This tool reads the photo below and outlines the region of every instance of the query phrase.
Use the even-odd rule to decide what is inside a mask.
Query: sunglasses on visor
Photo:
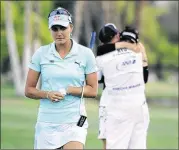
[[[49,13],[48,18],[55,15],[59,14],[60,16],[60,14],[63,15],[67,15],[71,17],[71,14],[66,10],[62,8],[60,9],[52,10],[54,11],[50,12],[50,15]]]
[[[52,31],[57,32],[59,30],[63,31],[67,29],[68,28],[60,25],[53,25],[51,28]]]

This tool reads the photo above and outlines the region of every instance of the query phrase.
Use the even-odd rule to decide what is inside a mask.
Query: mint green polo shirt
[[[73,40],[73,45],[69,53],[66,57],[62,59],[59,54],[56,50],[54,41],[48,45],[42,46],[37,50],[35,52],[29,65],[29,68],[41,73],[41,90],[48,91],[57,91],[61,88],[67,88],[68,86],[81,87],[83,86],[85,79],[85,75],[90,73],[97,72],[97,68],[94,53],[93,55],[92,50],[79,44]],[[80,112],[80,97],[78,96],[66,95],[64,99],[59,102],[52,102],[48,99],[41,99],[39,108],[38,117],[37,121],[43,122],[60,123],[74,123],[79,120]]]

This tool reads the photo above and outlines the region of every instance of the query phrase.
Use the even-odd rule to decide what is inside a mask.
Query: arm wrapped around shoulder
[[[143,67],[148,66],[148,62],[147,55],[144,45],[140,42],[138,44],[138,48],[139,48],[142,54],[143,63]]]
[[[115,44],[103,44],[105,45],[101,45],[97,47],[97,56],[100,56],[113,51],[115,50]]]
[[[144,82],[147,83],[148,82],[148,78],[149,74],[148,66],[144,66],[146,67],[143,67],[143,72]]]

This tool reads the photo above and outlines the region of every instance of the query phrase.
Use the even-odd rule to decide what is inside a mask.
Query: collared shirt
[[[51,43],[51,44],[40,47],[34,54],[30,63],[29,68],[41,73],[41,90],[48,91],[59,91],[60,88],[67,88],[68,86],[81,87],[84,85],[85,77],[86,74],[89,74],[97,71],[96,63],[94,55],[92,52],[92,50],[79,44],[78,44],[73,40],[73,45],[68,55],[67,55],[62,59],[59,54],[56,50],[55,46],[55,42]],[[80,97],[78,96],[66,95],[64,99],[59,102],[52,102],[48,99],[41,99],[39,108],[38,121],[46,122],[61,123],[68,123],[77,122],[79,118],[80,110]]]

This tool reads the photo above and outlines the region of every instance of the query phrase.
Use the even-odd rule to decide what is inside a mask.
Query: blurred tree
[[[114,6],[117,7],[118,12],[116,12],[118,17],[121,18],[121,22],[120,22],[121,24],[121,28],[122,26],[121,30],[124,29],[125,26],[128,25],[134,24],[135,18],[136,18],[134,14],[135,14],[135,6],[134,1],[119,1],[121,2],[116,2],[118,3]]]
[[[149,4],[148,5],[144,5],[144,10],[143,8],[141,27],[142,33],[142,38],[146,44],[144,45],[147,46],[148,46],[149,62],[151,64],[149,65],[154,67],[156,75],[157,75],[158,79],[162,80],[164,79],[163,72],[163,68],[167,66],[178,67],[178,50],[174,47],[176,47],[176,45],[170,42],[169,42],[167,33],[166,32],[159,23],[158,18],[161,16],[166,14],[167,11],[164,7],[163,9],[161,8],[156,9],[156,8]],[[147,19],[146,17],[147,15]]]
[[[33,3],[32,7],[34,14],[35,14],[33,19],[34,21],[33,20],[33,25],[35,28],[33,30],[32,35],[32,39],[31,48],[32,46],[31,50],[31,54],[32,54],[39,48],[41,44],[40,41],[41,43],[39,36],[40,25],[40,21],[39,20],[41,16],[40,9],[40,3],[41,5],[40,1],[32,1]],[[37,84],[37,88],[39,88],[40,90],[41,84],[41,75]]]
[[[90,40],[90,36],[92,31],[96,31],[97,33],[97,39],[98,37],[98,33],[100,29],[104,24],[104,13],[100,13],[105,11],[103,10],[102,5],[102,1],[94,1],[96,2],[90,1],[85,1],[84,8],[85,11],[83,13],[82,28],[81,33],[79,39],[80,44],[87,46],[89,46]],[[99,40],[96,40],[95,46],[99,44]],[[94,50],[93,48],[93,53],[96,54],[95,48]]]
[[[129,1],[131,2],[125,1],[119,1],[117,6],[119,9],[119,15],[123,14],[125,10],[125,12],[126,12],[124,20],[121,17],[121,22],[125,22],[125,24],[135,24],[136,18],[139,18],[137,15],[141,15],[140,18],[140,35],[140,39],[144,44],[146,48],[149,60],[149,65],[152,69],[153,67],[158,78],[162,80],[164,77],[162,72],[164,67],[171,66],[174,68],[178,67],[178,54],[177,45],[172,43],[168,41],[168,37],[165,31],[159,23],[158,19],[160,15],[161,16],[165,15],[167,11],[165,8],[157,8],[152,5],[149,1],[145,1],[145,5],[141,4],[142,5],[142,9],[140,9],[141,13],[137,12],[138,11],[139,8],[135,9],[132,9],[141,2]],[[138,13],[134,17],[133,12],[134,12]]]
[[[22,52],[23,46],[22,41],[23,43],[23,35],[20,33],[23,33],[23,27],[22,29],[23,20],[20,18],[23,18],[23,13],[22,13],[24,9],[23,8],[23,2],[19,3],[18,7],[19,8],[15,7],[14,2],[11,2],[11,5],[10,5],[12,13],[11,16],[13,18],[11,18],[14,23],[13,26],[15,29],[15,35],[14,35],[16,40],[17,46],[17,51],[19,52],[20,56],[22,56]],[[5,4],[4,2],[1,2],[1,67],[4,68],[8,67],[8,63],[9,64],[6,60],[8,60],[9,55],[7,47],[8,47],[7,38],[7,32],[5,25],[7,17],[6,19],[5,14],[5,10],[3,9],[6,9]],[[4,63],[5,60],[7,63]],[[2,72],[4,69],[0,71]],[[20,16],[22,17],[19,17]]]
[[[7,35],[7,41],[9,54],[10,58],[10,62],[13,76],[13,80],[15,88],[16,94],[18,95],[22,95],[23,88],[22,83],[21,73],[20,64],[17,48],[15,36],[15,32],[13,23],[12,14],[12,8],[10,0],[3,3],[5,3],[5,19],[5,27]]]
[[[121,30],[122,26],[121,25],[121,16],[115,14],[119,13],[118,12],[117,7],[115,7],[117,3],[116,1],[102,1],[102,6],[103,16],[100,16],[104,18],[103,19],[104,24],[109,23],[114,23],[119,30]]]
[[[140,1],[135,1],[135,15],[134,24],[137,30],[140,32],[141,24],[141,17],[142,13],[141,15],[142,11],[144,2],[143,0],[138,0]]]
[[[48,44],[52,39],[49,33],[50,33],[48,27],[48,19],[47,17],[52,7],[52,2],[50,1],[41,1],[35,2],[34,0],[33,8],[33,11],[32,11],[29,19],[32,25],[32,27],[31,31],[33,35],[32,36],[34,37],[30,38],[34,41],[31,41],[31,42],[33,46],[31,46],[32,52],[40,46],[40,42],[42,42],[42,44]],[[24,5],[27,1],[19,1],[13,2],[12,0],[11,4],[12,12],[12,19],[14,23],[15,35],[16,38],[17,50],[20,57],[20,59],[21,61],[23,56],[24,40],[24,34],[24,29],[22,26],[24,23],[24,17],[25,13],[24,8],[25,10]],[[3,68],[7,67],[2,65],[3,63],[4,65],[3,61],[9,57],[9,54],[7,48],[8,47],[6,37],[7,34],[5,28],[5,23],[6,19],[5,17],[5,13],[4,8],[5,10],[5,5],[4,0],[1,4],[1,49],[1,67],[5,67]],[[40,40],[35,49],[33,44],[36,38],[35,38],[37,35]],[[39,14],[38,15],[38,10],[34,8],[35,7],[39,7]],[[34,21],[34,25],[33,23]]]
[[[121,30],[125,28],[126,24],[128,24],[128,17],[126,17],[128,13],[127,13],[129,6],[130,3],[123,3],[122,5],[122,2],[119,6],[118,4],[119,10],[121,12],[120,16],[121,20],[121,26],[122,26]],[[125,8],[125,9],[122,8],[126,7]]]
[[[36,13],[33,13],[33,16],[38,16],[37,20],[39,24],[39,26],[38,35],[40,40],[40,44],[44,45],[48,44],[53,41],[52,37],[49,31],[48,24],[48,15],[53,8],[53,1],[39,1],[40,5],[39,3],[40,7],[39,5],[40,9],[39,7],[39,15],[36,15]],[[35,1],[34,3],[36,3]]]
[[[26,1],[25,6],[24,24],[24,42],[23,57],[22,56],[23,63],[22,61],[23,68],[22,73],[22,77],[21,79],[23,84],[25,85],[25,80],[27,75],[28,69],[29,60],[31,59],[31,55],[32,53],[31,49],[32,33],[32,26],[30,18],[32,11],[32,2],[30,1]]]
[[[12,80],[15,87],[15,91],[17,95],[24,95],[24,90],[25,80],[28,69],[28,65],[30,61],[31,56],[34,51],[34,46],[33,48],[31,44],[36,43],[32,40],[32,36],[37,38],[33,38],[37,40],[38,38],[37,34],[34,34],[34,32],[38,33],[40,38],[42,39],[44,43],[51,40],[51,36],[46,36],[47,34],[49,35],[48,22],[46,21],[48,21],[47,17],[44,18],[39,15],[35,15],[40,9],[37,3],[37,11],[33,12],[32,11],[32,3],[31,1],[21,2],[16,2],[8,1],[2,3],[2,7],[4,11],[4,13],[2,10],[4,16],[1,18],[6,22],[0,27],[3,27],[1,33],[3,33],[2,39],[6,38],[8,42],[2,41],[4,42],[1,46],[1,51],[3,55],[3,60],[8,60],[9,59],[5,59],[8,54],[9,56],[10,64],[12,72]],[[42,13],[45,17],[49,11],[50,7],[49,2],[43,2],[42,1],[41,6],[45,8],[43,12]],[[37,16],[36,19],[35,25],[39,26],[40,30],[32,28],[32,24],[34,20],[35,16]],[[9,63],[6,61],[6,64],[3,64],[4,68]],[[6,53],[5,54],[7,48],[8,49],[8,53]],[[21,27],[24,25],[24,28]],[[36,46],[35,49],[37,48]]]
[[[178,13],[179,15],[178,8],[179,8],[178,3],[179,5],[178,1],[169,1],[166,5],[168,6],[165,6],[167,10],[167,13],[166,11],[165,15],[160,16],[158,19],[163,29],[167,34],[169,36],[169,40],[172,42],[177,44],[179,40],[178,39],[178,32],[179,34],[178,26],[179,28],[178,22],[179,24],[178,19]]]
[[[74,14],[75,14],[74,27],[73,36],[75,40],[79,43],[80,31],[81,33],[82,27],[82,22],[83,18],[84,6],[85,2],[83,1],[76,1],[75,5],[75,9]]]
[[[48,44],[52,39],[48,27],[48,13],[54,8],[61,6],[67,9],[72,13],[74,22],[74,26],[73,37],[81,44],[87,46],[89,45],[90,35],[91,31],[96,31],[98,38],[98,33],[101,27],[106,23],[111,22],[116,24],[119,29],[123,28],[126,24],[135,24],[136,17],[135,13],[137,9],[134,1],[71,1],[39,1],[33,3],[31,14],[29,20],[32,25],[30,46],[33,53],[40,45],[40,43],[44,45]],[[140,34],[140,39],[144,44],[147,50],[149,61],[150,66],[155,68],[155,72],[157,73],[159,78],[161,77],[160,73],[163,71],[157,68],[161,68],[166,67],[178,69],[178,21],[178,9],[176,3],[172,7],[169,5],[164,9],[154,5],[150,1],[145,1],[145,6],[144,4],[141,11]],[[14,37],[9,39],[11,44],[15,41],[13,41],[14,38],[17,46],[12,48],[17,50],[17,58],[21,58],[16,62],[21,64],[23,61],[24,47],[25,41],[23,24],[24,26],[25,6],[26,1],[10,1],[12,14],[11,15],[13,28],[9,28],[7,34],[7,29],[4,24],[7,23],[7,18],[5,12],[5,1],[2,1],[1,6],[1,65],[2,69],[1,72],[7,70],[4,68],[8,68],[8,63],[12,56],[10,56],[10,50],[6,49],[11,46],[8,43],[7,36],[14,29]],[[97,38],[96,45],[99,45],[99,40]],[[162,23],[163,24],[159,24],[159,18]],[[36,41],[36,39],[39,39],[39,42],[34,42]],[[164,25],[164,22],[167,22],[167,25]],[[172,24],[168,24],[168,23],[174,22]],[[173,41],[177,44],[172,43]],[[170,7],[170,9],[165,9]],[[39,43],[39,44],[34,44],[35,43]],[[171,20],[169,19],[174,18]]]
[[[32,53],[36,51],[35,50],[39,48],[40,46],[40,41],[41,43],[39,36],[40,24],[39,19],[41,15],[40,10],[40,3],[41,5],[40,1],[33,1],[33,11],[35,15],[34,16],[34,20],[33,25],[35,28],[33,29],[32,40]]]

